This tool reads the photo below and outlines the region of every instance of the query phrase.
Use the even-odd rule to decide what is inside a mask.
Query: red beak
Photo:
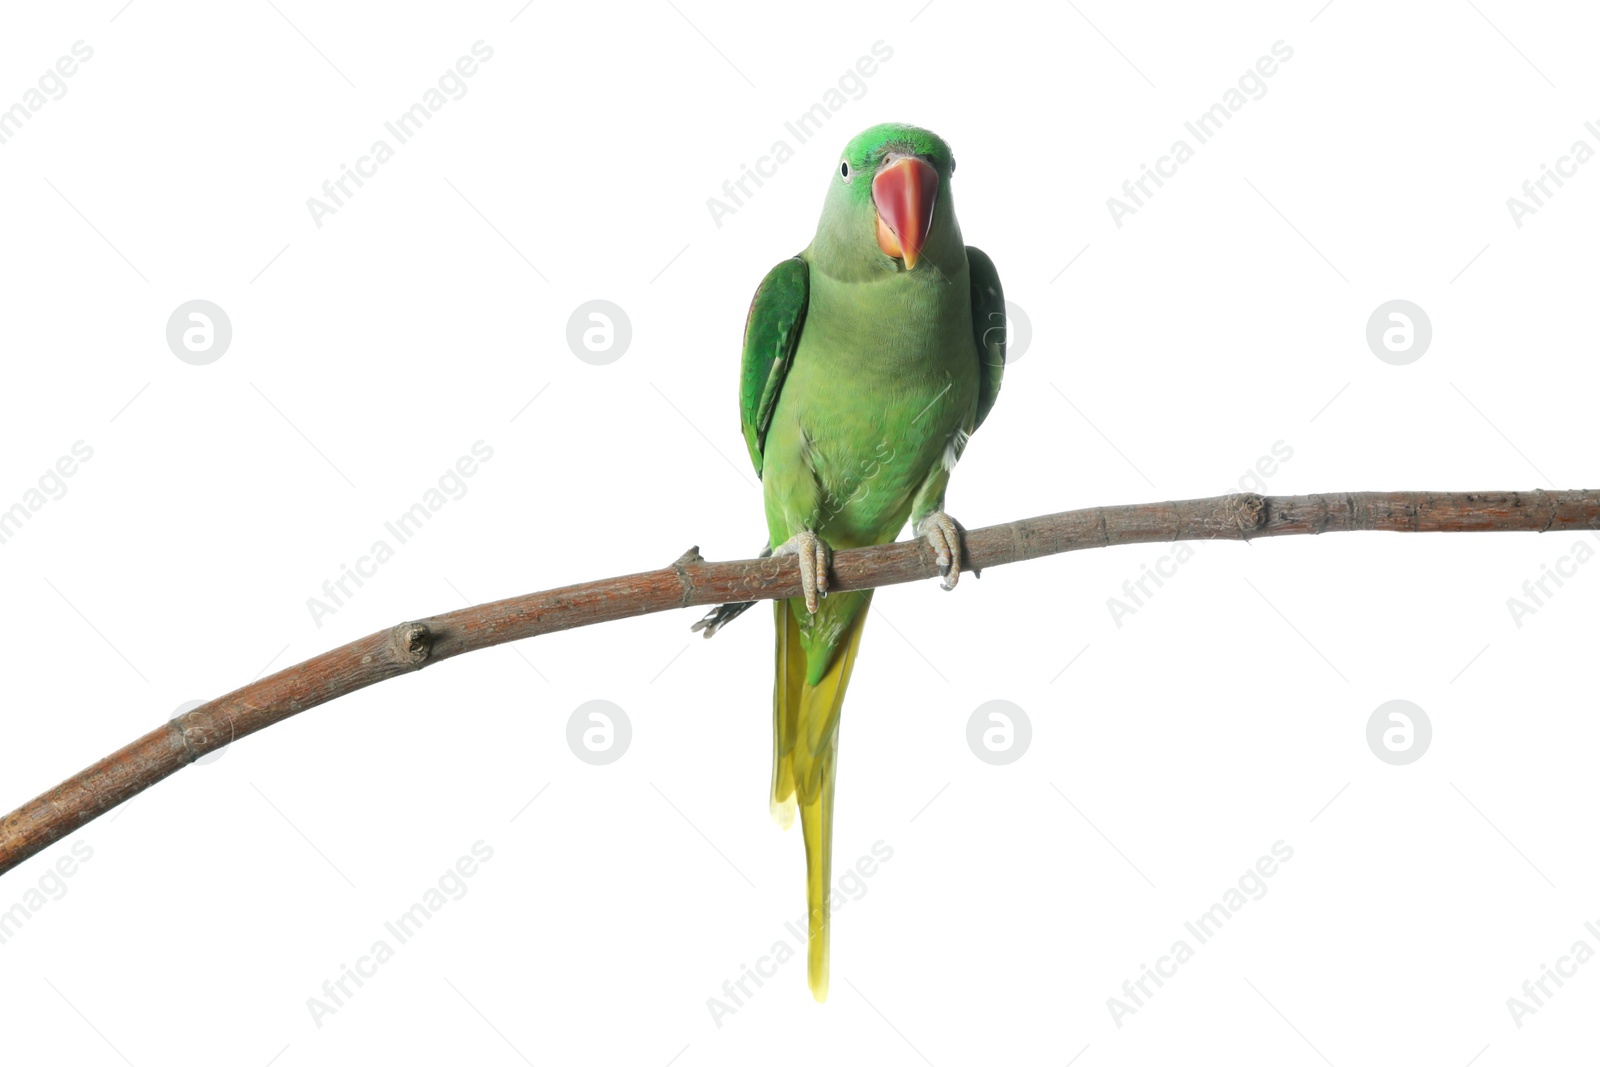
[[[902,259],[908,271],[913,269],[925,245],[934,212],[939,182],[938,173],[932,165],[918,158],[907,155],[880,169],[873,181],[872,192],[878,215],[878,243],[885,254]]]

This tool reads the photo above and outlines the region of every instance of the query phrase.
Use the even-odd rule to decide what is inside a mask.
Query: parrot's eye
[[[840,176],[843,181],[849,182],[851,177],[851,169],[848,161],[842,160],[840,164]]]

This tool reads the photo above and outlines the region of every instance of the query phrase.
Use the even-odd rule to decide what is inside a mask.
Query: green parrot
[[[961,567],[961,529],[942,508],[950,473],[997,398],[1005,365],[1004,298],[995,267],[983,252],[963,244],[949,189],[955,164],[949,145],[931,131],[908,125],[883,123],[851,139],[832,172],[820,222],[808,248],[770,270],[756,291],[745,325],[739,411],[744,437],[762,486],[769,541],[765,555],[797,554],[805,596],[774,602],[776,653],[771,809],[780,826],[790,826],[798,806],[807,860],[808,981],[816,1000],[827,998],[832,819],[840,714],[873,591],[827,593],[830,551],[892,542],[910,518],[915,535],[931,541],[946,590],[955,588]],[[751,604],[725,604],[695,625],[708,636]]]

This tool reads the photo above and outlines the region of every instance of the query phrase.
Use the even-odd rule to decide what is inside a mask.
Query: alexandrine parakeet
[[[960,575],[960,527],[942,510],[949,475],[996,400],[1004,369],[1004,299],[995,267],[985,253],[963,244],[950,192],[955,162],[947,143],[930,131],[897,123],[871,127],[850,141],[833,167],[821,218],[809,247],[769,271],[754,296],[745,327],[740,393],[742,431],[761,483],[772,555],[798,554],[805,596],[775,602],[776,664],[771,811],[781,826],[790,825],[798,808],[806,850],[809,920],[808,981],[815,998],[825,999],[828,983],[832,814],[841,708],[873,591],[827,593],[830,550],[890,543],[907,523],[934,548],[947,590]],[[736,603],[714,611],[696,626],[710,634],[749,605]]]

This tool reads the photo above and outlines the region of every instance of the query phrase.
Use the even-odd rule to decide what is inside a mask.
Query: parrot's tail
[[[691,632],[702,632],[705,638],[711,638],[726,624],[736,618],[755,604],[755,600],[724,604],[719,606],[692,625]]]
[[[798,622],[786,601],[776,601],[777,646],[774,703],[774,752],[771,803],[774,818],[785,827],[791,824],[798,804],[807,859],[808,947],[808,983],[816,1001],[826,1000],[829,977],[829,908],[834,787],[840,713],[867,614],[870,591],[857,594],[863,600],[841,637],[842,648],[835,644],[829,666],[813,684],[808,679],[808,665]]]

